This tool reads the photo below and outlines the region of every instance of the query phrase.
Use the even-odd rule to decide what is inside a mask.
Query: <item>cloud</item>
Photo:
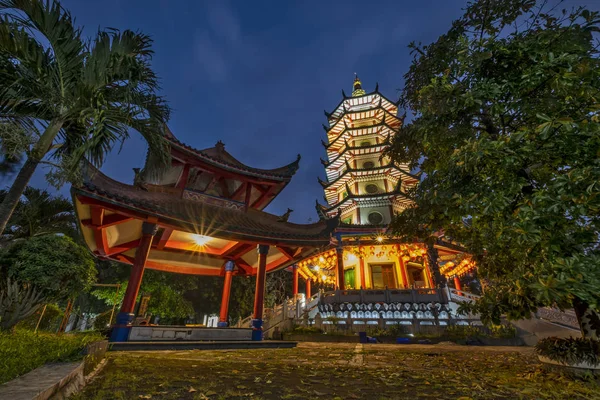
[[[212,29],[212,31],[218,38],[223,39],[232,44],[238,43],[241,36],[241,26],[239,20],[227,2],[221,1],[209,8],[208,13],[208,18],[209,24]]]
[[[195,61],[209,80],[215,82],[224,80],[228,74],[228,63],[219,45],[210,36],[207,31],[197,34],[194,43],[194,53]]]

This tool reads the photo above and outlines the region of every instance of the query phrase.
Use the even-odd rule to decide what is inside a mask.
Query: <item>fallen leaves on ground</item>
[[[365,346],[361,354],[365,358],[362,366],[351,365],[356,345],[344,344],[301,344],[297,349],[266,349],[260,350],[110,353],[106,368],[74,399],[198,399],[202,400],[231,399],[415,399],[438,398],[463,400],[486,399],[600,399],[600,386],[592,381],[574,380],[556,372],[543,369],[530,349],[497,349],[460,346],[423,346],[419,347],[388,345]]]

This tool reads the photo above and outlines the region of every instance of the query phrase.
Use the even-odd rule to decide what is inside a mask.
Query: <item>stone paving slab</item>
[[[83,370],[84,366],[82,362],[74,362],[72,363],[61,363],[47,364],[17,378],[0,386],[0,399],[19,400],[46,400],[57,394],[66,387],[72,385],[83,385]]]

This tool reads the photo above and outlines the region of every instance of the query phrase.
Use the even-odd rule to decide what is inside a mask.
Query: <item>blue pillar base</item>
[[[224,322],[220,321],[217,323],[217,327],[220,328],[224,328],[228,327],[228,322]]]
[[[263,321],[262,319],[253,319],[251,324],[252,328],[252,340],[255,341],[262,341],[263,339],[263,333],[262,329]]]
[[[136,315],[132,313],[123,313],[119,312],[116,317],[116,323],[113,327],[110,339],[108,340],[111,342],[126,342],[128,339],[131,327],[131,323]]]

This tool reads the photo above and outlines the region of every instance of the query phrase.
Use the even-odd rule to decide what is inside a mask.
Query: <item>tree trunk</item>
[[[573,306],[581,331],[582,337],[596,340],[600,340],[600,315],[597,310],[590,307],[588,303],[576,297],[573,299]]]
[[[428,265],[433,275],[435,282],[436,287],[442,288],[446,286],[446,280],[444,276],[440,272],[438,260],[438,252],[435,248],[433,243],[428,243],[427,255]]]
[[[40,161],[34,161],[30,156],[27,160],[19,172],[15,180],[6,195],[3,201],[0,205],[0,232],[4,232],[8,222],[14,211],[24,190],[28,184]]]
[[[11,216],[15,209],[24,190],[27,186],[39,163],[48,152],[56,136],[62,127],[64,122],[61,120],[54,120],[48,126],[34,147],[26,162],[22,167],[0,206],[0,234],[3,233]]]

